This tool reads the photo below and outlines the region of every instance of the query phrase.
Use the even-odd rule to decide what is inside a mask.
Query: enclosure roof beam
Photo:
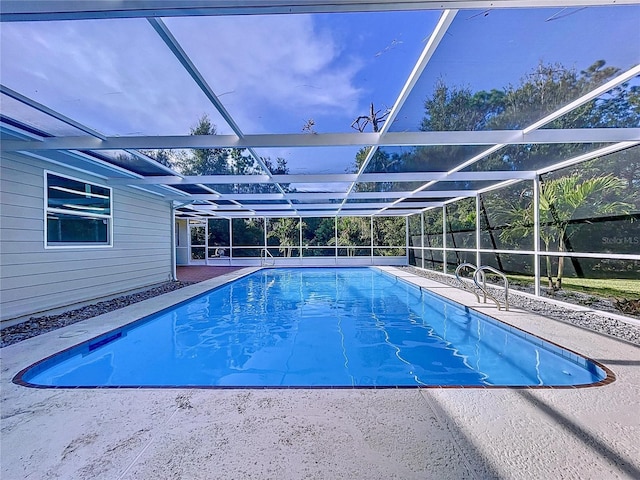
[[[2,151],[27,151],[73,149],[77,150],[190,149],[221,148],[273,148],[365,146],[381,147],[409,146],[527,144],[615,142],[640,140],[640,128],[630,128],[544,129],[525,132],[521,130],[409,132],[308,134],[259,134],[245,135],[241,138],[233,135],[144,136],[94,138],[90,137],[51,137],[40,140],[6,140],[1,143]]]
[[[546,7],[550,8],[621,4],[635,4],[635,0],[403,0],[221,0],[140,0],[131,2],[96,0],[3,0],[0,21],[32,21],[159,17],[245,15],[319,13],[423,10],[460,9],[489,9],[535,7]]]
[[[274,175],[270,177],[263,175],[210,175],[177,177],[179,176],[152,176],[141,178],[128,178],[114,177],[109,179],[109,185],[163,184],[168,185],[210,184],[267,184],[271,183],[288,184],[325,184],[350,182],[357,178],[357,174],[323,174],[319,175],[307,174],[289,174],[285,175]],[[374,173],[364,174],[359,177],[359,182],[370,183],[409,182],[438,180],[457,181],[471,181],[521,179],[531,179],[535,177],[535,171],[484,171],[482,172],[457,172],[450,174],[443,172]],[[280,193],[278,198],[284,198],[285,193]],[[356,195],[364,192],[355,192],[351,195]]]
[[[250,201],[268,201],[288,199],[305,201],[310,200],[342,200],[347,196],[346,192],[294,192],[283,195],[278,193],[254,193],[220,194],[215,195],[203,194],[192,194],[189,196],[195,200],[223,200]],[[411,193],[407,191],[390,192],[380,191],[372,192],[358,192],[351,194],[350,199],[380,199],[403,198]],[[467,195],[467,190],[447,190],[445,191],[424,191],[413,198],[440,198],[454,196]]]

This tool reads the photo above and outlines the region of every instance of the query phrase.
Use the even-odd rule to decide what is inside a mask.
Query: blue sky
[[[313,118],[316,133],[353,132],[349,125],[358,115],[365,114],[371,101],[379,108],[391,107],[426,43],[440,11],[312,15],[171,18],[164,21],[245,133],[302,133],[303,125]],[[184,135],[206,113],[224,135],[232,132],[145,19],[139,19],[1,24],[1,83],[107,135]],[[540,61],[557,61],[581,69],[601,57],[624,69],[639,61],[638,6],[610,8],[523,10],[481,12],[461,11],[393,129],[416,129],[422,116],[422,104],[438,78],[477,89],[500,88],[515,82]],[[287,157],[292,173],[343,173],[352,162],[357,148],[310,153],[295,149],[261,151],[266,155]],[[3,102],[3,112],[11,114],[10,104]]]
[[[391,106],[424,45],[423,41],[437,20],[439,12],[415,13],[168,18],[166,24],[245,133],[300,133],[305,122],[313,117],[317,133],[348,131],[354,118],[365,112],[369,102]],[[221,133],[232,133],[145,19],[118,19],[63,22],[2,24],[2,80],[4,84],[108,135],[187,134],[203,113],[211,116]]]
[[[581,71],[601,59],[606,60],[608,65],[626,70],[640,63],[640,6],[612,7],[495,10],[489,11],[460,11],[439,46],[394,124],[392,131],[416,130],[424,111],[424,99],[432,93],[434,84],[441,78],[449,85],[468,87],[473,91],[497,89],[502,90],[511,84],[516,85],[524,75],[531,73],[539,63],[558,64]]]

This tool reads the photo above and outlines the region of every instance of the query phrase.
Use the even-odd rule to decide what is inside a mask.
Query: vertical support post
[[[335,216],[334,219],[334,230],[335,250],[334,263],[337,264],[338,256],[338,235],[337,216]]]
[[[446,205],[443,205],[442,210],[442,217],[443,251],[443,273],[447,275],[447,243],[446,212]]]
[[[409,265],[409,257],[410,259],[409,250],[409,216],[405,216],[405,233],[406,231],[405,240],[405,257],[406,257],[405,261],[406,265]]]
[[[478,268],[481,264],[481,257],[480,248],[481,240],[480,217],[480,196],[479,192],[476,196],[476,265]]]
[[[374,233],[373,224],[373,216],[371,216],[370,219],[370,245],[371,265],[375,264],[374,263],[374,250],[373,246],[374,244],[373,237],[374,239],[373,231]]]
[[[533,204],[534,240],[534,293],[536,296],[540,296],[540,250],[540,222],[539,213],[540,191],[540,176],[536,175],[533,180]]]
[[[267,251],[268,253],[267,244],[267,219],[268,218],[264,217],[262,218],[263,228],[264,246],[265,260],[266,262],[266,257],[268,256]],[[262,250],[260,254],[261,258],[262,258]],[[274,261],[274,266],[275,264],[275,259]],[[261,261],[262,264],[262,259]]]
[[[175,212],[176,208],[171,204],[171,259],[171,276],[173,281],[177,281],[177,268],[176,245],[176,219]]]
[[[192,263],[192,254],[191,233],[191,218],[187,218],[186,223],[186,232],[188,244],[188,264],[191,265]]]
[[[302,225],[303,221],[302,217],[298,217],[299,221],[299,258],[302,259],[303,257],[303,230]]]
[[[421,223],[420,238],[421,260],[421,268],[425,270],[425,259],[426,253],[424,249],[425,244],[424,239],[424,212],[421,212],[420,217]]]
[[[228,218],[229,224],[229,253],[230,263],[234,262],[233,261],[233,223],[232,218]]]
[[[204,243],[205,261],[205,265],[208,265],[208,257],[209,259],[208,250],[208,228],[209,222],[207,218],[205,221],[205,228]]]

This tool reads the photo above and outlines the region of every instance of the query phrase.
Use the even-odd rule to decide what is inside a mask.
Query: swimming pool
[[[607,373],[592,361],[440,297],[374,268],[289,268],[285,269],[264,269],[208,292],[188,301],[78,345],[37,363],[18,374],[14,380],[22,385],[44,387],[352,387],[481,386],[560,386],[593,384],[604,379]]]

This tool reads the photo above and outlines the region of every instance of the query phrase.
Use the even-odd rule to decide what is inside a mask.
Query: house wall
[[[3,154],[0,165],[0,320],[4,321],[19,317],[113,295],[165,281],[171,279],[171,207],[169,202],[153,194],[126,187],[112,188],[113,208],[113,246],[106,247],[45,248],[44,170],[105,186],[105,179],[29,157],[16,154]]]

